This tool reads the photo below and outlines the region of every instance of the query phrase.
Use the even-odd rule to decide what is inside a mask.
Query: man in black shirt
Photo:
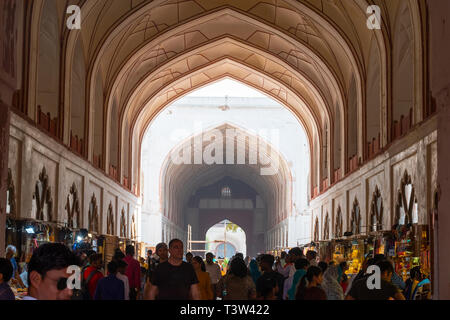
[[[257,298],[262,298],[264,289],[266,287],[265,282],[270,282],[275,281],[277,285],[276,294],[277,300],[282,300],[284,277],[280,273],[273,270],[274,259],[273,255],[265,254],[260,257],[260,267],[263,272],[263,274],[257,279],[256,284]]]
[[[376,265],[380,268],[381,277],[379,289],[375,288],[369,288],[368,281],[371,275],[366,275],[354,283],[353,284],[349,293],[345,299],[347,300],[405,300],[404,296],[396,286],[391,283],[391,278],[394,271],[391,263],[387,260],[383,260]]]
[[[150,290],[149,299],[152,300],[158,299],[159,300],[200,300],[200,294],[198,286],[198,279],[192,265],[183,261],[183,242],[178,239],[172,239],[169,244],[169,250],[170,256],[168,261],[160,263],[156,268],[152,276],[152,285]]]

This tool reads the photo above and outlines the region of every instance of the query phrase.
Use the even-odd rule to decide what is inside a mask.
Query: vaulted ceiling
[[[210,129],[200,136],[195,136],[191,137],[172,150],[166,159],[161,172],[161,197],[161,207],[164,215],[176,222],[181,222],[183,218],[183,210],[191,197],[199,187],[211,184],[227,176],[240,180],[246,183],[259,193],[266,205],[270,214],[270,223],[274,225],[284,219],[291,213],[292,205],[292,176],[287,162],[275,148],[260,137],[245,130],[229,124],[225,124],[216,128]],[[210,165],[203,159],[202,164],[195,164],[194,156],[196,152],[202,155],[211,154],[218,157],[222,164]],[[177,163],[180,161],[174,161],[174,155],[184,155],[188,154],[186,163]],[[233,137],[229,138],[227,130],[233,131]],[[251,139],[254,143],[244,143]]]
[[[118,169],[118,181],[131,180],[131,185],[139,185],[141,143],[147,128],[158,113],[171,102],[196,89],[226,77],[230,77],[249,85],[277,100],[292,111],[306,131],[309,141],[311,160],[311,188],[320,186],[326,176],[332,183],[334,170],[340,169],[342,177],[349,169],[348,158],[354,156],[366,160],[366,142],[380,134],[380,147],[385,146],[390,140],[393,118],[407,113],[410,98],[414,109],[414,123],[423,119],[423,63],[423,0],[416,1],[316,0],[191,0],[150,1],[140,0],[74,0],[66,2],[51,0],[37,0],[29,4],[31,14],[30,47],[38,47],[39,54],[30,54],[29,68],[28,115],[36,117],[36,104],[44,103],[43,109],[59,116],[62,141],[68,145],[72,132],[83,138],[88,162],[99,158],[106,171],[111,167]],[[57,57],[62,56],[61,65],[57,71],[64,84],[62,88],[54,84],[55,97],[52,102],[51,87],[52,79],[45,80],[39,70],[58,67],[45,57]],[[67,4],[78,4],[81,9],[81,30],[69,30],[63,26]],[[411,60],[414,64],[411,82],[400,83],[398,97],[392,97],[391,73],[406,74],[413,68]],[[379,5],[381,12],[381,28],[372,30],[367,27],[368,7],[373,4]],[[393,112],[392,100],[409,101],[401,111]],[[408,35],[397,41],[395,34]],[[52,103],[58,106],[55,112],[49,107]]]

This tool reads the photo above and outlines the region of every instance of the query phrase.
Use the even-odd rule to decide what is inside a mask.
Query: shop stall
[[[318,249],[319,257],[320,261],[324,261],[328,263],[332,261],[333,259],[333,245],[331,241],[319,241],[318,244]]]
[[[349,276],[356,275],[361,269],[365,258],[373,252],[373,246],[372,239],[364,235],[359,235],[344,239],[338,239],[334,240],[329,244],[332,249],[332,259],[335,263],[339,264],[343,262],[347,263],[348,268],[345,273]]]
[[[420,225],[397,225],[393,228],[391,244],[388,252],[395,265],[395,272],[405,280],[409,277],[409,271],[418,265],[425,276],[429,276],[431,269],[429,235],[428,226]]]
[[[114,255],[115,251],[115,249],[119,247],[119,238],[116,236],[106,235],[104,240],[103,247],[104,245],[103,260],[106,266],[111,261]]]

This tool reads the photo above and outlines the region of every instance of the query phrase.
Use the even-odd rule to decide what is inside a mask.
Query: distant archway
[[[210,227],[206,233],[205,239],[208,241],[206,248],[207,252],[213,252],[217,258],[221,258],[225,257],[229,259],[238,252],[242,253],[244,256],[247,255],[246,232],[238,225],[227,219],[225,219],[217,223]],[[226,247],[226,250],[223,249]]]

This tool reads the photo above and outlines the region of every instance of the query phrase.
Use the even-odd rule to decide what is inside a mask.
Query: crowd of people
[[[188,252],[184,258],[183,241],[174,238],[168,243],[158,243],[154,254],[150,249],[147,253],[147,259],[135,259],[135,247],[128,245],[124,253],[118,248],[104,270],[103,256],[93,251],[76,254],[63,244],[51,243],[44,244],[35,250],[27,266],[25,277],[19,274],[15,258],[15,248],[10,245],[6,251],[6,258],[0,258],[0,300],[14,300],[15,296],[8,285],[13,282],[19,282],[28,288],[28,294],[22,299],[29,300],[184,300],[411,300],[430,298],[430,281],[422,276],[419,266],[411,269],[409,279],[405,282],[395,273],[392,262],[383,255],[367,257],[360,272],[350,279],[346,274],[347,266],[345,262],[341,263],[318,261],[316,252],[308,251],[305,256],[300,248],[294,248],[278,257],[268,254],[262,254],[254,258],[246,257],[239,253],[231,257],[225,275],[211,252],[207,253],[205,259]],[[69,284],[70,271],[69,266],[79,266],[81,273],[78,288],[72,289]],[[379,287],[373,288],[368,283],[372,275],[370,266],[377,266],[380,272]]]

